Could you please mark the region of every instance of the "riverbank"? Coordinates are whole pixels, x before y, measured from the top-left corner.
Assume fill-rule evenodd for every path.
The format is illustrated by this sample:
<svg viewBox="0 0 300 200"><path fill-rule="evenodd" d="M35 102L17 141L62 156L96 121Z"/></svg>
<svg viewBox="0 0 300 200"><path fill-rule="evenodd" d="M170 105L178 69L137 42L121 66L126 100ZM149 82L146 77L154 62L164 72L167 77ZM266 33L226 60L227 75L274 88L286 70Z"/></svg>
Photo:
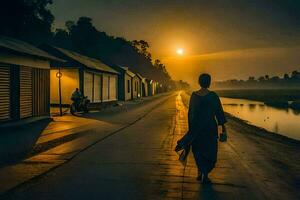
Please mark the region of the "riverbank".
<svg viewBox="0 0 300 200"><path fill-rule="evenodd" d="M300 190L300 141L295 140L266 130L249 124L246 122L240 119L228 114L226 114L228 121L227 125L229 140L231 140L230 135L233 134L240 135L246 138L248 143L261 149L256 153L263 154L265 161L273 164L277 171L276 174L278 176L284 181Z"/></svg>
<svg viewBox="0 0 300 200"><path fill-rule="evenodd" d="M237 129L238 127L241 131L245 129L245 133L250 134L267 139L273 140L279 142L292 145L298 145L300 148L300 141L298 140L293 139L267 130L250 124L246 121L232 115L228 113L226 113L227 120L231 123L229 124L234 124ZM182 93L182 97L184 104L188 107L190 95L188 91L187 93ZM299 133L300 135L300 130Z"/></svg>
<svg viewBox="0 0 300 200"><path fill-rule="evenodd" d="M282 182L288 186L292 186L298 190L300 189L300 141L295 140L266 130L249 124L245 121L228 114L226 114L228 122L226 125L228 134L228 143L234 145L241 157L254 166L256 166L251 169L254 170L254 174L259 174L262 169L269 172L273 177L264 178L267 182L271 183L273 179L279 178ZM190 95L183 93L182 95L184 104L188 105ZM260 162L257 162L259 157ZM240 142L243 141L243 144Z"/></svg>
<svg viewBox="0 0 300 200"><path fill-rule="evenodd" d="M263 128L258 127L250 124L246 121L236 117L228 113L226 113L226 117L229 123L228 124L235 127L237 129L238 129L246 134L251 134L258 137L275 141L283 143L289 145L295 145L300 147L300 141L298 140L293 139L267 130Z"/></svg>

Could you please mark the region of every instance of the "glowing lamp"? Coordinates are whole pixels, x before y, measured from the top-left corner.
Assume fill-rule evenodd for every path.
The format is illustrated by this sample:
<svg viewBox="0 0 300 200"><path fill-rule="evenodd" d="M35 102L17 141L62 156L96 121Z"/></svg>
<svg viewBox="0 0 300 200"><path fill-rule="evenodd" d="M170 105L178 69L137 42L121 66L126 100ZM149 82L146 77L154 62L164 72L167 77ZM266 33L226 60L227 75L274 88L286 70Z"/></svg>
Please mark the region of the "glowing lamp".
<svg viewBox="0 0 300 200"><path fill-rule="evenodd" d="M62 77L62 73L61 72L57 72L56 75L56 77L60 79Z"/></svg>

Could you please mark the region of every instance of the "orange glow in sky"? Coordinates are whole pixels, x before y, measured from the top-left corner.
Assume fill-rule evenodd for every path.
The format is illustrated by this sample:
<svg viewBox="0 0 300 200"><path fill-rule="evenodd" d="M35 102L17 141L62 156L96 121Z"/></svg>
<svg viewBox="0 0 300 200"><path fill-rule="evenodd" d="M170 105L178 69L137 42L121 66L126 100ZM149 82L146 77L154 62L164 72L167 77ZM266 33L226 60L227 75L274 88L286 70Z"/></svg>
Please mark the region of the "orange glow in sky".
<svg viewBox="0 0 300 200"><path fill-rule="evenodd" d="M66 1L56 1L50 8L55 17L55 27L62 28L67 20L75 20L81 16L93 17L93 25L111 35L123 37L129 40L143 39L149 43L152 59L160 59L166 67L173 79L186 81L198 88L198 77L200 73L211 73L213 80L246 79L250 76L282 76L295 70L299 71L300 61L300 49L299 6L295 1L276 1L262 0L240 1L209 1L205 0L189 1L142 1L138 0L124 1L120 0L108 1L86 0L84 4L80 1L64 0ZM67 6L70 12L64 13Z"/></svg>

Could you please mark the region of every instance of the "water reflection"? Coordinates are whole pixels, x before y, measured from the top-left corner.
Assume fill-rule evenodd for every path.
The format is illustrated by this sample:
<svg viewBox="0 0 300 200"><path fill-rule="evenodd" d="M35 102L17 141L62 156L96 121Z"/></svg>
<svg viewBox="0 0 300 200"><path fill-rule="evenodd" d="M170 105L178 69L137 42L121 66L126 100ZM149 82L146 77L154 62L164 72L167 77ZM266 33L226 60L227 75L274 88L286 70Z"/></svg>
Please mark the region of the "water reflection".
<svg viewBox="0 0 300 200"><path fill-rule="evenodd" d="M278 133L279 131L279 127L277 122L276 122L274 127L274 131L272 131Z"/></svg>
<svg viewBox="0 0 300 200"><path fill-rule="evenodd" d="M260 104L259 107L259 111L263 112L265 109L265 105Z"/></svg>
<svg viewBox="0 0 300 200"><path fill-rule="evenodd" d="M300 140L300 117L299 112L289 108L287 109L277 108L265 105L263 102L254 101L241 99L221 98L222 103L225 111L237 117L247 121L252 124L259 127L265 128L267 130L281 134L294 139Z"/></svg>
<svg viewBox="0 0 300 200"><path fill-rule="evenodd" d="M249 109L251 112L255 111L256 105L257 104L249 104L248 107L249 105Z"/></svg>

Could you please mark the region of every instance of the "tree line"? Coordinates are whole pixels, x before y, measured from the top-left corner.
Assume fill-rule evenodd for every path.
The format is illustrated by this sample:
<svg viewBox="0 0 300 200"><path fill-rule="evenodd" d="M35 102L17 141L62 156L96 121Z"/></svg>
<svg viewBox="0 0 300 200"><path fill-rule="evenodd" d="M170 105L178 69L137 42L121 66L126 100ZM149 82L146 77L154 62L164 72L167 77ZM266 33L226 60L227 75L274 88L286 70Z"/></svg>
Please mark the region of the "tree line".
<svg viewBox="0 0 300 200"><path fill-rule="evenodd" d="M115 64L128 67L135 72L139 73L148 78L156 80L162 83L167 83L172 80L164 64L158 59L153 59L149 49L150 45L147 41L141 40L128 41L124 38L111 36L105 32L96 28L93 24L93 19L84 16L75 21L67 21L63 29L54 29L53 24L55 17L47 7L54 2L51 0L6 0L0 9L0 15L1 25L0 34L12 37L26 41L35 45L40 45L46 43L71 50L101 60L107 64Z"/></svg>
<svg viewBox="0 0 300 200"><path fill-rule="evenodd" d="M217 81L213 83L213 86L217 88L231 88L258 87L300 87L300 72L299 72L295 70L290 73L286 73L281 76L274 76L266 75L257 77L251 76L246 80L230 79L231 80L221 81Z"/></svg>

